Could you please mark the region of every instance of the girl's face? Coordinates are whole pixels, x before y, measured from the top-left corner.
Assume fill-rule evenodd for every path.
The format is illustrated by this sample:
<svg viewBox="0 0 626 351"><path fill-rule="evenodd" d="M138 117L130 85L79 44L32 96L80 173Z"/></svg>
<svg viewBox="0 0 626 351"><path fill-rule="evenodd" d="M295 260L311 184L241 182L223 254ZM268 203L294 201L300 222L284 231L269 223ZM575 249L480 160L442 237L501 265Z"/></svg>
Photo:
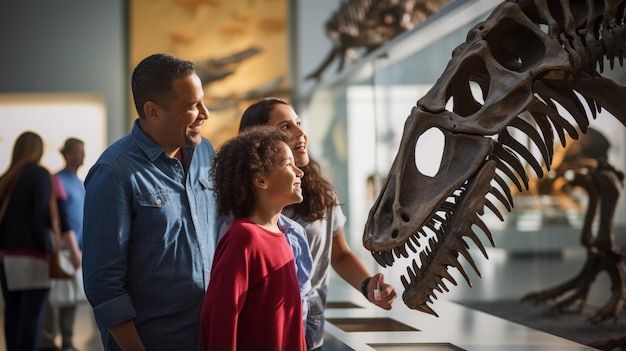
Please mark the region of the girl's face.
<svg viewBox="0 0 626 351"><path fill-rule="evenodd" d="M291 148L286 144L281 142L282 151L274 163L274 167L270 173L264 176L268 198L274 199L276 205L282 207L301 202L303 199L301 185L301 178L305 173L295 165L293 154Z"/></svg>
<svg viewBox="0 0 626 351"><path fill-rule="evenodd" d="M290 105L279 103L272 108L269 116L268 125L275 126L284 131L290 138L290 147L292 151L295 162L298 167L302 167L309 164L309 158L307 146L308 142L308 137L301 127L301 120Z"/></svg>

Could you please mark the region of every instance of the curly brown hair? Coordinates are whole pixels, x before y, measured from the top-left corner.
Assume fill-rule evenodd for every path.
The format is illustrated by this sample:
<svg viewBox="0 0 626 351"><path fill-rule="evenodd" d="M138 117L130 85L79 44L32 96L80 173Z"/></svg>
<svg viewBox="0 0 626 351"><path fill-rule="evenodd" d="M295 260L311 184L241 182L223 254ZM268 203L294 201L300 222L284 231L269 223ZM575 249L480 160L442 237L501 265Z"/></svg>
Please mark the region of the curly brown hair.
<svg viewBox="0 0 626 351"><path fill-rule="evenodd" d="M266 126L259 126L249 129L226 142L220 149L213 160L209 176L213 184L219 215L229 216L231 215L235 218L246 218L251 216L257 201L257 192L252 180L258 175L268 175L274 167L274 163L282 152L282 143L288 144L288 136L278 128Z"/></svg>
<svg viewBox="0 0 626 351"><path fill-rule="evenodd" d="M340 204L337 199L334 189L331 183L322 176L321 169L318 163L309 155L310 163L306 166L298 167L304 172L305 176L302 182L302 188L303 202L288 206L293 212L295 218L301 218L308 221L313 221L324 218L334 207ZM279 104L290 105L287 101L273 97L267 97L249 106L242 116L239 129L240 133L249 128L260 125L266 125L270 118L270 114L275 105Z"/></svg>

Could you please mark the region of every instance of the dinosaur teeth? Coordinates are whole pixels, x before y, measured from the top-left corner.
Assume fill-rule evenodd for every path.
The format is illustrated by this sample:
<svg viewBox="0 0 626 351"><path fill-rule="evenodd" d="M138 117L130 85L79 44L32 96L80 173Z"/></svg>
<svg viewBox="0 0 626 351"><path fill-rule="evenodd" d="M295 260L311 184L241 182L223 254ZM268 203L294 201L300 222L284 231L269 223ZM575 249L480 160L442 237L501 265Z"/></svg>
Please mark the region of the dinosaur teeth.
<svg viewBox="0 0 626 351"><path fill-rule="evenodd" d="M440 284L438 285L441 286L446 292L450 292L450 290L446 284L446 282L442 279Z"/></svg>
<svg viewBox="0 0 626 351"><path fill-rule="evenodd" d="M417 264L417 262L414 258L412 261L412 267L414 272L415 272L417 277L421 277L421 272Z"/></svg>
<svg viewBox="0 0 626 351"><path fill-rule="evenodd" d="M384 259L387 266L392 266L395 260L394 261L393 253L390 251L383 251L382 254L382 258Z"/></svg>
<svg viewBox="0 0 626 351"><path fill-rule="evenodd" d="M451 265L457 268L464 278L469 286L472 287L470 279L465 270L458 260L455 259L455 260L454 264ZM466 257L465 254L464 257Z"/></svg>
<svg viewBox="0 0 626 351"><path fill-rule="evenodd" d="M444 212L452 213L455 209L456 207L454 203L450 201L448 201L452 198L448 198L441 206L441 210L446 211Z"/></svg>
<svg viewBox="0 0 626 351"><path fill-rule="evenodd" d="M411 268L412 267L406 267L406 270L408 275L411 282L415 281L417 278L416 274L415 274Z"/></svg>
<svg viewBox="0 0 626 351"><path fill-rule="evenodd" d="M430 314L436 317L439 317L437 313L425 303L420 305L416 307L416 309L421 312Z"/></svg>
<svg viewBox="0 0 626 351"><path fill-rule="evenodd" d="M419 241L419 237L421 232L418 232L410 237L410 241L418 247L421 247L421 245ZM424 235L425 237L425 233L423 233Z"/></svg>
<svg viewBox="0 0 626 351"><path fill-rule="evenodd" d="M371 253L377 263L383 267L385 267L387 266L385 261L382 256L382 254L383 253L379 252L372 251Z"/></svg>
<svg viewBox="0 0 626 351"><path fill-rule="evenodd" d="M405 242L405 245L409 247L409 248L413 253L417 253L417 249L415 248L413 244L413 240L414 236L411 236L410 239Z"/></svg>
<svg viewBox="0 0 626 351"><path fill-rule="evenodd" d="M437 232L437 229L435 221L432 218L425 224L427 228L431 229L433 232Z"/></svg>
<svg viewBox="0 0 626 351"><path fill-rule="evenodd" d="M444 270L442 273L442 277L449 281L451 283L455 286L457 286L457 282L456 281L448 271L449 270Z"/></svg>
<svg viewBox="0 0 626 351"><path fill-rule="evenodd" d="M408 283L406 278L403 274L400 278L401 278L401 282L405 291L406 290L409 288L409 283Z"/></svg>
<svg viewBox="0 0 626 351"><path fill-rule="evenodd" d="M424 227L422 227L419 231L419 235L420 233L422 237L427 238L428 236L428 234L426 232Z"/></svg>
<svg viewBox="0 0 626 351"><path fill-rule="evenodd" d="M396 256L396 257L400 258L402 257L407 258L409 257L408 253L404 244L394 248L393 250Z"/></svg>
<svg viewBox="0 0 626 351"><path fill-rule="evenodd" d="M421 263L421 267L426 267L428 262L428 258L424 252L421 252L419 256L420 261Z"/></svg>

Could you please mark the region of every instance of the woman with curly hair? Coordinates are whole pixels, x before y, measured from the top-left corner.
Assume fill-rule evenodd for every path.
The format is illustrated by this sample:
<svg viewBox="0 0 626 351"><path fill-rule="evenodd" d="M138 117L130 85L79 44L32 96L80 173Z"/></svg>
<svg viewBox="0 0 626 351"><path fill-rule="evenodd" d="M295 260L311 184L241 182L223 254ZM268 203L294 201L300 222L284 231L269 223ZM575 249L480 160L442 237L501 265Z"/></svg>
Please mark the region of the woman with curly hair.
<svg viewBox="0 0 626 351"><path fill-rule="evenodd" d="M289 143L294 155L296 165L304 170L306 177L302 183L303 201L285 208L283 213L303 226L306 231L313 261L313 270L311 274L311 291L309 295L306 335L307 346L310 351L320 349L323 343L324 329L324 313L328 291L329 271L331 265L341 278L363 294L371 302L382 308L389 310L392 302L397 295L394 288L384 282L381 272L372 276L358 257L348 246L343 229L346 220L331 184L322 176L319 165L309 156L307 147L308 137L301 126L301 121L291 105L282 99L271 97L261 100L248 107L242 117L239 129L240 133L254 126L265 125L277 127L291 137Z"/></svg>
<svg viewBox="0 0 626 351"><path fill-rule="evenodd" d="M306 350L302 317L302 305L293 252L279 224L279 217L284 207L302 201L301 179L304 174L295 164L288 137L278 129L269 127L257 127L240 134L223 145L215 158L209 175L213 182L219 214L234 218L217 246L210 280L202 307L201 318L201 335L204 348L208 350Z"/></svg>

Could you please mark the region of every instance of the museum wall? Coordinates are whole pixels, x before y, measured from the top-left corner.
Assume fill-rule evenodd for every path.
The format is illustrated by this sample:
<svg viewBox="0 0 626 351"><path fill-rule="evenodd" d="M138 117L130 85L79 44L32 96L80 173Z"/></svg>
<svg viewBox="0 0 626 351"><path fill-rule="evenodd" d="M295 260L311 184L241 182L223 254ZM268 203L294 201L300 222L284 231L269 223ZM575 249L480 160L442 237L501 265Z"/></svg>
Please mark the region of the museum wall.
<svg viewBox="0 0 626 351"><path fill-rule="evenodd" d="M233 73L225 79L205 85L207 103L211 109L211 121L205 129L206 136L218 146L227 138L235 134L239 116L248 103L242 96L261 88L251 97L256 98L261 94L281 94L290 99L292 91L299 89L299 80L323 59L330 47L330 40L325 36L323 23L337 5L338 0L322 0L315 2L280 0L196 1L182 0L162 0L156 1L134 0L91 1L65 0L55 1L30 0L1 2L0 9L0 128L0 169L6 167L14 138L25 128L43 132L47 149L44 159L51 169L59 168L61 160L56 149L67 135L72 134L90 140L85 171L106 146L127 132L136 116L129 89L130 73L141 58L154 52L166 52L199 62L209 59L224 58L250 48L261 48L260 53L228 67ZM36 116L20 118L23 112L32 110ZM88 117L84 111L93 111Z"/></svg>
<svg viewBox="0 0 626 351"><path fill-rule="evenodd" d="M125 133L128 124L118 116L125 116L127 105L127 71L126 4L124 0L91 1L69 0L48 1L44 0L27 0L25 1L1 1L0 6L0 78L0 93L94 93L100 95L105 103L106 112L108 116L106 134L109 139L113 140Z"/></svg>
<svg viewBox="0 0 626 351"><path fill-rule="evenodd" d="M283 86L297 91L302 86L312 88L313 82L301 84L299 80L321 61L330 48L330 42L324 32L324 22L338 5L340 0L303 1L275 0L200 1L178 0L162 0L156 1L134 0L89 1L67 0L53 1L30 0L26 1L8 1L0 3L0 93L92 93L101 94L105 103L107 118L106 138L110 143L126 133L135 114L130 103L129 73L141 57L156 51L174 54L192 60L220 58L251 47L261 46L263 52L250 59L250 63L237 68L232 76L207 89L207 94L215 100L226 100L238 94L260 87L276 78L284 77ZM215 108L217 118L221 113Z"/></svg>

